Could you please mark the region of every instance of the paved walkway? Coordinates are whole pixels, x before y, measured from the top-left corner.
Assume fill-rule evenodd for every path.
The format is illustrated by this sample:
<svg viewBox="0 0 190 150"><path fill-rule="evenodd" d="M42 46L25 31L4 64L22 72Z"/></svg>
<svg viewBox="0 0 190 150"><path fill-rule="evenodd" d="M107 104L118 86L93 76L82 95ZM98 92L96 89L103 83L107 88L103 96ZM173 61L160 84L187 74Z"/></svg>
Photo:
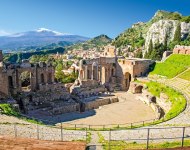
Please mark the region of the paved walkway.
<svg viewBox="0 0 190 150"><path fill-rule="evenodd" d="M102 144L100 143L99 142L98 132L96 131L91 131L91 138L92 138L90 143L87 145L91 146L89 148L89 150L103 150Z"/></svg>

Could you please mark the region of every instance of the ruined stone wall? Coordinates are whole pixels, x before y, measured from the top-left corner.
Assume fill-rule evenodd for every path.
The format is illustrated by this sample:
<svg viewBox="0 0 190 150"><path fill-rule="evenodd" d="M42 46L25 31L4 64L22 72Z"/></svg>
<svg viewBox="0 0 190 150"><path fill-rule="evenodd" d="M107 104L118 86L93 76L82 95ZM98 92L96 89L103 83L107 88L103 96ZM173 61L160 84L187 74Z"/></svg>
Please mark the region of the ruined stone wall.
<svg viewBox="0 0 190 150"><path fill-rule="evenodd" d="M173 54L183 54L190 55L190 46L184 46L176 45L173 50Z"/></svg>
<svg viewBox="0 0 190 150"><path fill-rule="evenodd" d="M39 64L39 65L37 64L33 65L28 62L23 62L22 64L18 65L19 64L11 65L7 65L4 70L1 66L0 78L0 82L2 80L1 84L5 85L4 86L1 91L10 95L13 95L22 92L22 88L21 75L23 72L28 72L30 75L30 87L31 91L35 91L39 90L40 83L41 85L42 83L42 74L43 76L43 84L49 84L54 82L54 74L55 70L54 69L51 65L45 64L44 66ZM2 72L3 70L3 74ZM5 88L7 89L4 89Z"/></svg>
<svg viewBox="0 0 190 150"><path fill-rule="evenodd" d="M2 50L0 50L0 62L3 62L3 57Z"/></svg>
<svg viewBox="0 0 190 150"><path fill-rule="evenodd" d="M53 67L48 67L42 66L44 67L38 67L37 70L37 84L41 84L52 83L54 82L54 73L55 71Z"/></svg>
<svg viewBox="0 0 190 150"><path fill-rule="evenodd" d="M113 103L120 101L117 99L119 98L113 97L115 98L108 98L98 99L94 101L86 102L85 105L85 110L90 110L99 108L99 106L107 105Z"/></svg>
<svg viewBox="0 0 190 150"><path fill-rule="evenodd" d="M53 113L51 114L56 114L54 115L67 113L79 111L79 107L80 107L78 103L74 103L76 104L70 104L66 106L62 106L53 108L51 112Z"/></svg>
<svg viewBox="0 0 190 150"><path fill-rule="evenodd" d="M8 84L8 79L6 74L2 69L1 67L0 70L0 93L2 93L2 95L1 97L5 97L3 95L7 95L8 97L9 93Z"/></svg>
<svg viewBox="0 0 190 150"><path fill-rule="evenodd" d="M80 64L79 76L80 80L88 80L88 79L100 81L103 84L110 82L111 78L111 77L115 75L116 65L115 67L116 58L114 57L101 57L99 58L84 60L81 61Z"/></svg>
<svg viewBox="0 0 190 150"><path fill-rule="evenodd" d="M145 76L149 71L149 68L150 66L153 62L150 60L145 60L143 61L138 61L134 62L133 75L135 77Z"/></svg>

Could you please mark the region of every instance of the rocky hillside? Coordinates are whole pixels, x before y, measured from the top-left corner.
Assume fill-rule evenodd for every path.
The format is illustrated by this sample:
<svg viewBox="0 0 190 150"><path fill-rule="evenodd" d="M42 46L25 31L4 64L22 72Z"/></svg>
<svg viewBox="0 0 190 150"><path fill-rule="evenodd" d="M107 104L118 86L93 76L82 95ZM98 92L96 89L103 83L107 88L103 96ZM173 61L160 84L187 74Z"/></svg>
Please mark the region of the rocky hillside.
<svg viewBox="0 0 190 150"><path fill-rule="evenodd" d="M163 48L167 49L172 49L172 47L176 44L180 44L180 41L181 43L186 45L190 44L190 40L189 42L185 41L189 38L190 32L190 16L183 16L179 13L175 12L160 11L160 10L155 13L155 14L151 20L147 22L143 23L144 22L139 22L133 25L133 26L122 33L117 37L114 39L112 44L116 46L117 47L126 47L127 45L131 45L133 50L140 48L142 49L144 54L148 51L150 47L152 47L151 51L153 48L158 47L160 48L159 44L165 45L163 47ZM179 39L177 39L177 34L181 34L180 35ZM149 45L152 44L152 46Z"/></svg>
<svg viewBox="0 0 190 150"><path fill-rule="evenodd" d="M100 35L87 41L82 43L78 43L70 46L66 48L68 49L66 50L86 50L93 49L100 50L106 45L110 43L111 43L112 39L110 38L106 35L102 35L104 34Z"/></svg>

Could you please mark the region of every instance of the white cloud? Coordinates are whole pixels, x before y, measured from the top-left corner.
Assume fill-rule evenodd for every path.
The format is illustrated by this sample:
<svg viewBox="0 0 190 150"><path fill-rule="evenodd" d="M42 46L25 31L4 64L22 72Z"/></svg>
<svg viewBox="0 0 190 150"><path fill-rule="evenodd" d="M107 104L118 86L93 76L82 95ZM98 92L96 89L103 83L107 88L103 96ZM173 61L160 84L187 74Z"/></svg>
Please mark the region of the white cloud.
<svg viewBox="0 0 190 150"><path fill-rule="evenodd" d="M12 34L4 30L0 30L0 36L6 36Z"/></svg>

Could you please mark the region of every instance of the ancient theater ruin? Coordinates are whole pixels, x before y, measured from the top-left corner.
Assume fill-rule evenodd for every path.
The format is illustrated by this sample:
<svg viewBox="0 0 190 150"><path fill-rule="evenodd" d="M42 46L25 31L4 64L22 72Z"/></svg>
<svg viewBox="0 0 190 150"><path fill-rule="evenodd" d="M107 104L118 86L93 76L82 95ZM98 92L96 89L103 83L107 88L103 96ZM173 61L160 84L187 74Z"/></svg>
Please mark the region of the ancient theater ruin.
<svg viewBox="0 0 190 150"><path fill-rule="evenodd" d="M28 63L30 61L24 60L19 64L9 64L3 63L3 58L2 51L0 51L0 99L14 99L19 106L20 110L25 113L29 113L35 111L43 111L48 114L59 114L78 111L83 111L97 108L102 105L105 105L117 102L118 98L114 96L109 96L111 95L107 93L113 92L117 90L128 91L130 84L136 77L145 76L149 71L150 65L155 62L151 61L153 60L130 58L126 58L116 55L116 50L114 46L107 46L102 56L97 58L91 59L84 59L79 62L78 67L79 76L75 83L69 84L57 83L54 76L55 70L51 63L45 63L41 62L34 64Z"/></svg>

